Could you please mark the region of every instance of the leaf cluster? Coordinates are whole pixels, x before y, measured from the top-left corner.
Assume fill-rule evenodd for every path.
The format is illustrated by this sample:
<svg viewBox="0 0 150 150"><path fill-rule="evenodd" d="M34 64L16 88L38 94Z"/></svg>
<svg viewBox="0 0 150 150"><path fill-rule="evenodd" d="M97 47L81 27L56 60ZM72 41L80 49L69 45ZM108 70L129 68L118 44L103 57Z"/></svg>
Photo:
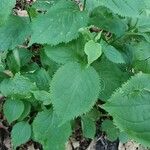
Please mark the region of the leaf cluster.
<svg viewBox="0 0 150 150"><path fill-rule="evenodd" d="M65 149L65 144L72 133L76 118L80 118L83 136L87 138L94 138L97 130L96 124L97 120L105 120L98 128L107 134L109 140L113 141L118 138L124 142L127 137L136 141L146 146L150 146L150 112L150 100L149 102L150 93L150 0L81 0L79 6L74 0L57 0L53 1L38 0L31 4L25 4L25 9L28 15L24 16L16 15L14 11L16 0L0 0L0 95L5 97L3 105L3 112L8 122L13 125L11 133L12 142L14 149L31 139L42 144L44 150L61 150ZM113 119L108 116L111 115Z"/></svg>

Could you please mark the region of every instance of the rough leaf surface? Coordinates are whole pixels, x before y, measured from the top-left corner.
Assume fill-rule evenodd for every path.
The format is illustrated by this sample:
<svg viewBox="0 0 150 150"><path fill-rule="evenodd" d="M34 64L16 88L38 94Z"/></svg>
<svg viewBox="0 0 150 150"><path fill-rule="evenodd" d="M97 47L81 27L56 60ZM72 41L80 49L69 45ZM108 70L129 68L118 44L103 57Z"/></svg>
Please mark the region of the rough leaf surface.
<svg viewBox="0 0 150 150"><path fill-rule="evenodd" d="M77 51L74 46L74 42L72 43L71 41L70 43L64 44L65 43L61 44L60 44L56 46L52 46L48 45L44 47L45 54L53 61L60 64L64 64L68 62L76 61L78 60L77 58L77 54L76 50Z"/></svg>
<svg viewBox="0 0 150 150"><path fill-rule="evenodd" d="M73 2L62 0L63 1L59 1L58 3L51 7L47 14L43 15L44 16L39 15L33 22L32 26L33 32L31 39L30 44L35 43L35 42L38 43L44 44L45 43L53 45L56 45L62 42L68 42L78 37L78 30L82 27L87 26L88 16L86 12L86 11L81 12L79 9L78 5L77 5Z"/></svg>
<svg viewBox="0 0 150 150"><path fill-rule="evenodd" d="M37 88L35 84L36 83L33 83L27 78L23 76L18 73L19 74L17 74L13 77L9 79L4 79L0 84L0 90L3 95L6 96L10 97L10 96L14 97L23 98L27 98L31 97L31 92L32 90L36 90Z"/></svg>
<svg viewBox="0 0 150 150"><path fill-rule="evenodd" d="M12 10L12 9L15 5L16 1L14 0L1 0L0 3L0 11L1 9L0 14L0 24L1 26L4 22L5 24L5 22L10 14L11 14Z"/></svg>
<svg viewBox="0 0 150 150"><path fill-rule="evenodd" d="M15 148L18 146L21 146L19 145L24 144L30 139L31 135L31 125L27 122L20 122L14 125L11 133L12 143Z"/></svg>
<svg viewBox="0 0 150 150"><path fill-rule="evenodd" d="M131 139L133 139L142 144L146 146L150 146L150 130L149 126L150 122L150 112L149 114L150 108L150 98L149 100L150 94L150 84L148 84L150 81L150 76L149 74L139 73L133 77L118 90L113 94L108 102L103 106L105 110L106 110L113 116L114 122L121 131L125 131Z"/></svg>
<svg viewBox="0 0 150 150"><path fill-rule="evenodd" d="M117 50L114 46L108 45L104 42L105 43L101 42L103 43L102 49L105 55L108 59L109 60L115 63L121 63L119 64L123 63L121 64L125 63L124 57L123 56L121 52Z"/></svg>
<svg viewBox="0 0 150 150"><path fill-rule="evenodd" d="M42 144L44 148L44 150L65 150L65 144L67 141L71 133L71 130L70 123L66 123L62 126L59 126L60 120L61 119L54 114L53 114L52 110L46 110L48 111L38 113L38 114L33 122L33 133L34 139Z"/></svg>
<svg viewBox="0 0 150 150"><path fill-rule="evenodd" d="M4 25L0 27L0 51L8 50L9 49L13 49L19 45L23 44L24 41L25 43L26 38L28 38L31 33L31 27L30 29L29 19L25 18L23 18L16 16L10 16L7 21Z"/></svg>
<svg viewBox="0 0 150 150"><path fill-rule="evenodd" d="M46 91L40 90L42 91L33 91L33 94L35 98L39 101L43 103L43 105L49 105L51 102L50 98L51 96L49 95L51 94Z"/></svg>
<svg viewBox="0 0 150 150"><path fill-rule="evenodd" d="M12 100L13 99L8 99L4 104L4 109L3 107L4 114L6 117L9 123L10 123L18 119L22 114L24 110L24 105L22 101L16 99Z"/></svg>
<svg viewBox="0 0 150 150"><path fill-rule="evenodd" d="M119 66L118 66L107 59L103 57L102 58L100 63L94 63L94 67L99 74L99 75L101 78L102 83L102 87L101 91L99 95L99 98L104 101L107 101L110 97L113 92L120 87L121 87L122 84L128 80L129 76L129 74L120 69Z"/></svg>
<svg viewBox="0 0 150 150"><path fill-rule="evenodd" d="M100 89L100 84L99 77L97 73L94 69L95 68L91 67L86 68L80 64L76 63L68 63L60 68L56 73L53 78L51 83L51 87L50 90L52 102L54 106L54 110L59 117L62 118L63 123L80 115L84 113L89 111L95 103L98 97L98 96Z"/></svg>
<svg viewBox="0 0 150 150"><path fill-rule="evenodd" d="M122 16L133 17L139 17L142 12L146 9L147 9L147 6L146 5L150 3L146 0L140 1L142 0L133 0L135 1L127 0L120 0L122 1L118 0L98 0L100 1L100 5L102 5L108 8L113 12Z"/></svg>

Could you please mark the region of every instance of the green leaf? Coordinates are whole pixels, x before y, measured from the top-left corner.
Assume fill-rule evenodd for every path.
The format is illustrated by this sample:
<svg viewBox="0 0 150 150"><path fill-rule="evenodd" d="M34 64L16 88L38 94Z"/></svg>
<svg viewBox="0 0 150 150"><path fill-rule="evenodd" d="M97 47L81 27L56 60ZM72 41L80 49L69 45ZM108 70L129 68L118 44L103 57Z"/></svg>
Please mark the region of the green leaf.
<svg viewBox="0 0 150 150"><path fill-rule="evenodd" d="M91 0L93 1L89 0L86 0L86 10L87 8L88 12L92 12L92 10L100 5L100 1L98 0ZM83 0L82 0L83 2L85 1Z"/></svg>
<svg viewBox="0 0 150 150"><path fill-rule="evenodd" d="M15 8L15 5L16 1L14 0L1 0L0 3L0 11L1 9L0 14L0 25L4 24L4 23L8 18L8 17L11 13L14 6Z"/></svg>
<svg viewBox="0 0 150 150"><path fill-rule="evenodd" d="M3 95L6 96L10 97L11 96L21 98L27 98L31 97L31 92L32 90L36 90L37 88L35 84L36 83L33 83L27 78L23 76L18 73L19 74L17 74L13 77L9 79L4 79L0 84L0 90Z"/></svg>
<svg viewBox="0 0 150 150"><path fill-rule="evenodd" d="M122 143L126 143L131 139L129 139L127 134L124 132L120 132L119 137L120 142Z"/></svg>
<svg viewBox="0 0 150 150"><path fill-rule="evenodd" d="M16 99L12 100L13 99L8 99L4 104L3 108L4 114L8 121L10 123L18 119L22 114L24 110L24 105L22 101Z"/></svg>
<svg viewBox="0 0 150 150"><path fill-rule="evenodd" d="M36 141L40 142L43 146L44 150L51 150L49 149L56 150L65 150L65 144L67 141L71 133L71 128L70 123L66 123L62 126L59 126L60 118L57 116L50 110L51 111L40 112L36 117L33 122L33 133L35 141Z"/></svg>
<svg viewBox="0 0 150 150"><path fill-rule="evenodd" d="M15 51L10 51L12 52L8 53L6 61L8 66L9 70L11 70L13 74L14 73L19 72L20 68L20 64L18 51L17 50L13 50Z"/></svg>
<svg viewBox="0 0 150 150"><path fill-rule="evenodd" d="M150 109L149 103L150 91L150 84L148 84L150 81L150 75L148 74L140 73L134 76L126 83L112 95L110 99L103 107L104 109L110 113L113 117L114 122L117 127L122 131L125 131L131 139L135 140L140 143L146 146L150 146L149 140L150 138L150 130L149 126L150 122L150 117L149 113Z"/></svg>
<svg viewBox="0 0 150 150"><path fill-rule="evenodd" d="M100 116L100 111L99 111L95 108L93 108L93 109L89 111L89 112L84 115L85 116L90 119L96 122L99 118Z"/></svg>
<svg viewBox="0 0 150 150"><path fill-rule="evenodd" d="M0 51L8 50L9 49L13 49L24 42L26 39L31 33L31 31L29 21L27 18L23 18L16 16L10 16L7 21L6 24L1 27L0 28Z"/></svg>
<svg viewBox="0 0 150 150"><path fill-rule="evenodd" d="M22 120L28 116L31 110L31 106L30 102L26 101L23 101L24 105L24 110L21 116L20 116L18 120L20 120L18 121Z"/></svg>
<svg viewBox="0 0 150 150"><path fill-rule="evenodd" d="M61 64L56 63L49 58L46 54L44 50L45 49L42 49L40 54L41 62L43 67L48 68L48 72L50 77L54 76L53 75L60 66Z"/></svg>
<svg viewBox="0 0 150 150"><path fill-rule="evenodd" d="M105 131L107 135L107 137L110 141L114 141L117 140L117 139L119 135L119 131L116 127L111 120L104 120L101 126L103 132L104 131Z"/></svg>
<svg viewBox="0 0 150 150"><path fill-rule="evenodd" d="M24 76L28 77L32 82L35 82L37 86L40 90L47 90L45 91L49 90L49 86L50 84L51 78L48 73L44 68L39 68L41 69L38 69L32 73L29 73Z"/></svg>
<svg viewBox="0 0 150 150"><path fill-rule="evenodd" d="M47 105L51 104L50 93L49 93L45 91L41 90L42 91L34 91L32 92L35 98L41 102L44 104L42 105Z"/></svg>
<svg viewBox="0 0 150 150"><path fill-rule="evenodd" d="M12 143L15 148L18 146L20 146L20 145L25 143L30 139L31 135L31 125L28 124L30 123L24 122L21 122L17 123L14 125L11 133Z"/></svg>
<svg viewBox="0 0 150 150"><path fill-rule="evenodd" d="M69 1L64 0L60 1L51 7L50 8L46 14L42 15L40 15L36 18L33 21L32 27L33 33L31 37L30 45L33 43L38 43L43 44L48 43L46 44L56 45L62 42L64 42L66 43L78 37L78 30L82 27L87 26L88 16L86 12L87 11L80 11L78 5L74 4L76 3ZM39 25L40 23L40 27Z"/></svg>
<svg viewBox="0 0 150 150"><path fill-rule="evenodd" d="M150 50L149 52L150 43L149 43L145 41L140 41L142 42L136 43L135 44L133 47L133 54L134 60L138 60L142 61L143 60L148 60L146 59L150 58Z"/></svg>
<svg viewBox="0 0 150 150"><path fill-rule="evenodd" d="M100 62L97 62L93 64L93 65L96 70L99 74L100 78L101 76L102 85L103 85L100 93L99 98L104 101L107 101L115 90L120 87L121 87L122 84L128 80L129 76L129 74L120 69L118 65L113 63L104 57L103 56Z"/></svg>
<svg viewBox="0 0 150 150"><path fill-rule="evenodd" d="M82 122L82 126L83 134L84 137L93 139L95 135L96 131L96 125L94 121L86 116L82 116L81 118Z"/></svg>
<svg viewBox="0 0 150 150"><path fill-rule="evenodd" d="M44 11L48 11L51 6L55 4L58 0L53 1L51 0L37 0L33 3L32 7L36 8L37 10Z"/></svg>
<svg viewBox="0 0 150 150"><path fill-rule="evenodd" d="M98 97L98 96L100 89L100 84L99 77L96 71L91 67L86 68L83 66L77 63L69 63L59 68L52 79L50 91L51 95L51 99L56 113L62 120L62 124L63 123L80 115L89 111L95 103Z"/></svg>
<svg viewBox="0 0 150 150"><path fill-rule="evenodd" d="M19 49L15 49L9 53L6 60L7 60L7 64L10 70L15 73L19 71L21 67L25 65L31 60L32 54L30 51L24 48L17 48Z"/></svg>
<svg viewBox="0 0 150 150"><path fill-rule="evenodd" d="M113 12L116 14L118 14L122 16L133 17L140 17L141 13L143 13L143 11L147 9L147 6L149 6L149 2L146 0L140 1L142 0L133 0L135 1L127 0L120 0L122 1L118 0L98 0L100 1L100 5L104 6L108 8Z"/></svg>
<svg viewBox="0 0 150 150"><path fill-rule="evenodd" d="M86 54L88 57L88 65L89 65L100 57L102 53L102 48L100 44L95 42L92 40L91 40L85 44L85 49L84 50Z"/></svg>
<svg viewBox="0 0 150 150"><path fill-rule="evenodd" d="M119 37L125 34L125 33L128 29L128 27L125 21L125 19L121 19L121 18L117 16L112 14L112 12L108 9L104 7L100 6L93 10L90 16L90 24L94 25L100 28L101 29L108 31L114 34L118 37Z"/></svg>
<svg viewBox="0 0 150 150"><path fill-rule="evenodd" d="M145 32L149 32L150 30L150 20L149 22L150 17L142 17L141 19L140 17L137 23L136 28L138 28L138 32L143 32L141 33Z"/></svg>
<svg viewBox="0 0 150 150"><path fill-rule="evenodd" d="M108 43L102 42L102 49L104 53L108 60L113 61L111 62L123 64L126 63L123 56L121 52L119 52L116 48L112 46L107 44Z"/></svg>
<svg viewBox="0 0 150 150"><path fill-rule="evenodd" d="M99 118L100 116L100 112L95 108L94 108L87 113L81 116L82 125L82 129L83 135L84 137L93 139L96 133L96 122Z"/></svg>
<svg viewBox="0 0 150 150"><path fill-rule="evenodd" d="M77 52L74 46L75 46L74 42L71 42L67 44L62 43L64 44L60 44L56 46L52 46L48 45L44 47L45 54L53 61L57 63L64 64L68 62L71 62L79 60L77 58Z"/></svg>
<svg viewBox="0 0 150 150"><path fill-rule="evenodd" d="M24 73L25 77L26 75L27 74L33 73L37 70L40 69L39 65L35 62L31 62L27 64L21 68L21 72ZM33 82L35 82L34 80ZM27 76L28 78L28 75ZM30 77L29 76L29 78L30 78Z"/></svg>
<svg viewBox="0 0 150 150"><path fill-rule="evenodd" d="M134 44L132 48L133 58L133 66L136 71L142 71L146 73L150 73L150 50L149 52L150 43L149 43L145 41L142 41L138 43L134 43Z"/></svg>

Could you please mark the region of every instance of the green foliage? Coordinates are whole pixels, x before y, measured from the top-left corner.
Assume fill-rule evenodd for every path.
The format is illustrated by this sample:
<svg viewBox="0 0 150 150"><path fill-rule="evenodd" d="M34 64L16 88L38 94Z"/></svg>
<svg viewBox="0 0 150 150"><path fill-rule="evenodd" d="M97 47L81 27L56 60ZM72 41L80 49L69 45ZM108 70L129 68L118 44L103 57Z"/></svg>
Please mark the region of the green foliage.
<svg viewBox="0 0 150 150"><path fill-rule="evenodd" d="M99 98L104 101L107 101L110 97L113 92L125 82L126 82L129 77L129 74L123 70L121 70L121 68L117 65L113 63L104 57L102 57L101 62L102 63L94 63L94 67L99 74L99 75L101 78L102 83L102 87L101 91L99 95Z"/></svg>
<svg viewBox="0 0 150 150"><path fill-rule="evenodd" d="M97 100L100 89L100 81L98 75L95 70L91 67L85 68L85 66L77 63L68 63L60 68L55 74L52 80L51 85L50 91L51 95L51 99L54 106L54 109L58 116L62 119L62 123L63 123L78 116L79 115L89 111Z"/></svg>
<svg viewBox="0 0 150 150"><path fill-rule="evenodd" d="M95 121L94 123L93 120L92 120L88 118L83 116L82 119L82 128L84 137L93 139L95 135L96 131Z"/></svg>
<svg viewBox="0 0 150 150"><path fill-rule="evenodd" d="M0 25L4 24L6 20L7 20L9 15L11 14L12 10L15 5L15 0L5 0L3 1L4 0L0 1L0 11L1 9L0 16Z"/></svg>
<svg viewBox="0 0 150 150"><path fill-rule="evenodd" d="M96 124L95 124L98 119L99 119L100 115L99 111L95 108L94 107L91 111L86 114L81 116L82 125L83 135L84 137L93 139L96 133Z"/></svg>
<svg viewBox="0 0 150 150"><path fill-rule="evenodd" d="M142 0L144 1L138 0L131 1L129 0L120 0L122 1L116 0L101 0L100 3L100 5L104 6L108 8L113 12L122 16L133 17L140 17L141 13L143 13L144 10L147 9L147 4L146 6L147 2L149 4L148 0Z"/></svg>
<svg viewBox="0 0 150 150"><path fill-rule="evenodd" d="M24 105L24 110L22 114L21 115L18 120L21 121L19 120L24 120L29 114L31 110L31 106L30 102L26 101L23 101Z"/></svg>
<svg viewBox="0 0 150 150"><path fill-rule="evenodd" d="M116 35L116 36L120 36L124 34L125 34L126 30L127 32L128 27L126 23L126 20L115 15L115 17L110 10L104 7L100 6L100 7L95 8L92 12L90 16L90 23L98 27L103 29L104 30L108 31Z"/></svg>
<svg viewBox="0 0 150 150"><path fill-rule="evenodd" d="M103 132L104 131L105 131L109 140L111 141L115 141L118 137L119 134L119 130L116 128L111 120L104 120L101 127Z"/></svg>
<svg viewBox="0 0 150 150"><path fill-rule="evenodd" d="M26 122L18 122L20 123L16 123L13 127L11 134L12 142L14 148L15 146L15 148L20 145L25 143L30 139L31 135L31 125L30 125Z"/></svg>
<svg viewBox="0 0 150 150"><path fill-rule="evenodd" d="M48 45L44 47L45 54L53 61L60 64L64 64L68 62L77 61L78 61L78 58L77 51L74 47L74 42L73 42L66 44L62 43L64 44L60 44L57 46L52 46Z"/></svg>
<svg viewBox="0 0 150 150"><path fill-rule="evenodd" d="M22 101L16 99L12 100L13 99L9 99L5 102L4 106L4 110L2 111L4 111L4 115L5 115L9 123L10 123L18 119L22 114L24 110L24 105Z"/></svg>
<svg viewBox="0 0 150 150"><path fill-rule="evenodd" d="M130 138L134 139L142 144L147 145L145 146L150 146L149 140L150 136L149 131L149 126L148 126L150 121L149 118L149 107L150 85L146 83L150 82L150 76L149 74L139 73L133 77L119 89L115 92L103 107L113 116L115 124L116 124L119 129L126 132Z"/></svg>
<svg viewBox="0 0 150 150"><path fill-rule="evenodd" d="M42 144L44 148L44 150L48 150L52 149L59 150L65 150L65 144L67 141L67 140L71 133L71 130L70 123L68 122L61 126L59 125L60 121L60 118L53 113L52 110L45 110L47 111L40 112L36 117L32 125L33 125L33 133L34 139Z"/></svg>
<svg viewBox="0 0 150 150"><path fill-rule="evenodd" d="M40 15L36 18L34 20L32 24L33 35L32 33L30 44L37 42L43 44L49 44L56 45L62 42L68 42L78 37L78 30L82 27L86 26L87 24L88 17L86 12L85 11L83 12L80 11L78 6L73 2L68 1L64 0L62 0L49 8L48 13L44 14L45 15ZM43 24L39 26L40 23L42 23Z"/></svg>
<svg viewBox="0 0 150 150"><path fill-rule="evenodd" d="M149 114L150 108L149 104L150 90L149 84L150 78L150 0L80 0L80 4L74 0L37 0L29 4L24 0L18 5L18 0L0 0L0 100L0 104L2 99L1 110L9 124L12 126L11 138L14 149L24 143L31 139L42 144L44 150L63 150L68 139L76 128L76 124L81 125L82 132L82 137L93 139L95 135L99 135L98 131L100 130L106 133L108 139L113 141L117 138L124 142L130 139L134 140L146 146L150 146L150 142ZM19 7L23 12L27 11L28 16L20 16L16 9ZM71 130L70 120L73 126Z"/></svg>
<svg viewBox="0 0 150 150"><path fill-rule="evenodd" d="M88 65L89 65L100 57L102 53L102 48L100 44L99 43L95 43L95 42L91 40L92 41L87 42L85 45L85 49L84 50L88 58Z"/></svg>
<svg viewBox="0 0 150 150"><path fill-rule="evenodd" d="M33 83L27 78L19 74L16 74L15 76L9 79L5 79L1 82L0 86L0 90L1 92L4 96L13 97L23 98L27 98L31 97L31 92L32 90L36 90L37 88L35 84L36 83Z"/></svg>
<svg viewBox="0 0 150 150"><path fill-rule="evenodd" d="M16 73L20 71L22 67L26 65L26 64L30 62L32 55L32 53L28 50L24 48L19 48L17 49L13 49L15 50L11 51L7 54L7 58L6 59L8 67L12 72Z"/></svg>
<svg viewBox="0 0 150 150"><path fill-rule="evenodd" d="M119 64L124 63L125 63L125 61L122 54L120 53L122 52L120 52L114 47L110 45L109 45L106 43L102 41L102 49L106 57L107 59L108 57L108 60L112 61L114 63L121 63Z"/></svg>
<svg viewBox="0 0 150 150"><path fill-rule="evenodd" d="M28 73L24 75L30 79L32 83L35 82L37 86L40 90L47 90L45 91L49 90L49 86L51 79L51 78L48 74L48 73L45 69L41 68L39 70L39 67L36 71L35 68L33 72L32 71L29 73Z"/></svg>
<svg viewBox="0 0 150 150"><path fill-rule="evenodd" d="M24 42L26 39L31 33L31 31L29 21L27 18L23 18L16 16L9 16L8 20L6 22L3 26L0 26L0 51L4 50L13 49Z"/></svg>
<svg viewBox="0 0 150 150"><path fill-rule="evenodd" d="M149 66L150 62L150 50L149 52L150 43L149 43L145 41L141 41L141 42L134 44L132 50L133 48L132 54L133 52L133 65L136 71L142 71L146 73L150 73L150 64Z"/></svg>
<svg viewBox="0 0 150 150"><path fill-rule="evenodd" d="M51 102L50 97L50 93L49 93L45 91L42 90L38 91L33 91L33 94L36 99L43 103L43 105L49 105Z"/></svg>

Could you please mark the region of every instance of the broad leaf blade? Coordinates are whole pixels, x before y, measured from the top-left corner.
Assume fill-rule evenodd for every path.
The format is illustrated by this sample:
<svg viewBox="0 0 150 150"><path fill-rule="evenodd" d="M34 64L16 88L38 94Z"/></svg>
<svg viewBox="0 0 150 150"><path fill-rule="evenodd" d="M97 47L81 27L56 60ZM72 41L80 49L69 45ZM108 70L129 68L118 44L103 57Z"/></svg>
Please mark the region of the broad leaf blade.
<svg viewBox="0 0 150 150"><path fill-rule="evenodd" d="M25 143L30 139L31 135L31 125L30 125L26 122L20 122L14 125L11 133L12 143L15 148L18 146L20 146L20 145Z"/></svg>
<svg viewBox="0 0 150 150"><path fill-rule="evenodd" d="M66 64L64 63L71 62L79 60L77 58L77 51L74 47L75 45L73 41L73 43L71 42L66 44L62 43L64 44L60 44L56 46L52 46L48 45L44 47L45 54L53 61L60 64Z"/></svg>
<svg viewBox="0 0 150 150"><path fill-rule="evenodd" d="M31 31L29 21L27 18L23 18L16 16L10 16L5 24L1 27L0 28L0 51L8 50L9 49L13 49L24 42L26 39L31 33Z"/></svg>
<svg viewBox="0 0 150 150"><path fill-rule="evenodd" d="M118 37L119 37L125 34L125 33L128 29L127 23L126 20L121 18L116 15L112 14L112 12L108 9L104 7L100 6L93 10L90 16L90 22L91 24L96 26L104 30L109 31L109 32L114 34Z"/></svg>
<svg viewBox="0 0 150 150"><path fill-rule="evenodd" d="M51 94L45 91L41 90L42 91L34 91L32 92L35 98L39 101L43 103L43 105L47 105L51 104L51 99L50 98L51 96L49 95Z"/></svg>
<svg viewBox="0 0 150 150"><path fill-rule="evenodd" d="M150 73L150 50L149 52L150 43L149 43L145 41L140 41L142 42L134 43L132 48L133 58L133 66L136 71L141 71L145 73Z"/></svg>
<svg viewBox="0 0 150 150"><path fill-rule="evenodd" d="M24 110L22 114L21 115L18 120L20 121L26 118L29 114L31 110L31 103L27 101L23 101L24 105Z"/></svg>
<svg viewBox="0 0 150 150"><path fill-rule="evenodd" d="M63 123L78 116L83 114L84 113L89 111L97 100L100 89L100 82L99 77L96 71L91 67L86 68L83 66L77 63L68 63L60 68L56 73L53 78L51 83L51 87L50 90L52 102L54 106L54 109L57 115L62 119L62 123Z"/></svg>
<svg viewBox="0 0 150 150"><path fill-rule="evenodd" d="M102 86L103 84L101 91L99 95L99 98L104 101L107 101L110 97L114 91L120 87L121 87L122 84L128 80L130 76L129 75L128 73L120 69L118 65L113 63L104 57L103 56L100 62L97 62L93 64L93 65L96 70L99 74L99 77L100 75L102 82Z"/></svg>
<svg viewBox="0 0 150 150"><path fill-rule="evenodd" d="M1 0L0 3L0 11L1 9L0 14L0 25L4 24L6 20L7 20L9 15L11 14L13 6L14 8L15 6L16 1L14 0Z"/></svg>
<svg viewBox="0 0 150 150"><path fill-rule="evenodd" d="M50 111L40 112L36 117L33 122L33 131L34 139L42 144L44 148L44 150L51 150L49 149L56 150L65 150L65 144L71 133L71 130L70 123L67 123L62 126L59 126L60 120L59 116L58 118L50 109Z"/></svg>
<svg viewBox="0 0 150 150"><path fill-rule="evenodd" d="M133 139L142 144L146 146L150 146L149 140L150 138L150 130L149 126L150 122L150 112L149 114L150 108L149 102L150 92L150 84L148 84L150 81L150 76L149 74L139 73L133 77L118 90L114 93L110 99L103 107L106 110L113 116L114 122L117 127L122 131L124 131L128 134L129 138Z"/></svg>
<svg viewBox="0 0 150 150"><path fill-rule="evenodd" d="M142 0L133 0L135 1L127 0L120 0L122 1L118 0L100 0L100 5L104 6L108 8L113 12L122 16L133 17L140 17L140 14L143 13L144 10L147 9L147 4L149 4L149 2L145 0L141 1Z"/></svg>
<svg viewBox="0 0 150 150"><path fill-rule="evenodd" d="M24 110L24 105L22 101L16 99L12 100L13 99L8 99L4 104L4 109L3 107L4 114L8 121L10 123L18 119L22 114Z"/></svg>
<svg viewBox="0 0 150 150"><path fill-rule="evenodd" d="M113 61L111 62L123 64L126 63L123 56L121 52L116 49L116 48L112 46L107 44L108 43L102 42L102 49L104 53L108 60Z"/></svg>
<svg viewBox="0 0 150 150"><path fill-rule="evenodd" d="M31 60L32 54L30 51L24 48L17 48L19 49L14 49L14 50L9 52L6 59L7 63L7 64L9 68L13 73L17 73L20 69L21 67L25 65Z"/></svg>
<svg viewBox="0 0 150 150"><path fill-rule="evenodd" d="M42 44L47 43L47 44L56 45L62 42L64 42L66 43L78 37L78 30L82 27L86 26L87 24L88 17L86 11L81 12L79 9L79 7L73 2L62 0L63 1L59 1L58 3L51 7L47 14L41 16L40 14L35 20L34 19L32 25L33 33L31 39L30 44L34 43L38 43ZM40 23L40 27L39 25Z"/></svg>
<svg viewBox="0 0 150 150"><path fill-rule="evenodd" d="M10 97L11 96L21 98L27 98L31 97L31 92L32 90L36 90L37 88L35 84L36 83L33 83L27 78L19 74L16 74L15 76L9 79L4 79L0 84L0 90L3 95L6 96Z"/></svg>
<svg viewBox="0 0 150 150"><path fill-rule="evenodd" d="M31 81L36 83L37 87L41 90L47 90L45 91L49 90L49 86L50 84L51 78L48 73L44 68L39 68L41 69L38 69L32 73L25 74L25 76L29 78Z"/></svg>

